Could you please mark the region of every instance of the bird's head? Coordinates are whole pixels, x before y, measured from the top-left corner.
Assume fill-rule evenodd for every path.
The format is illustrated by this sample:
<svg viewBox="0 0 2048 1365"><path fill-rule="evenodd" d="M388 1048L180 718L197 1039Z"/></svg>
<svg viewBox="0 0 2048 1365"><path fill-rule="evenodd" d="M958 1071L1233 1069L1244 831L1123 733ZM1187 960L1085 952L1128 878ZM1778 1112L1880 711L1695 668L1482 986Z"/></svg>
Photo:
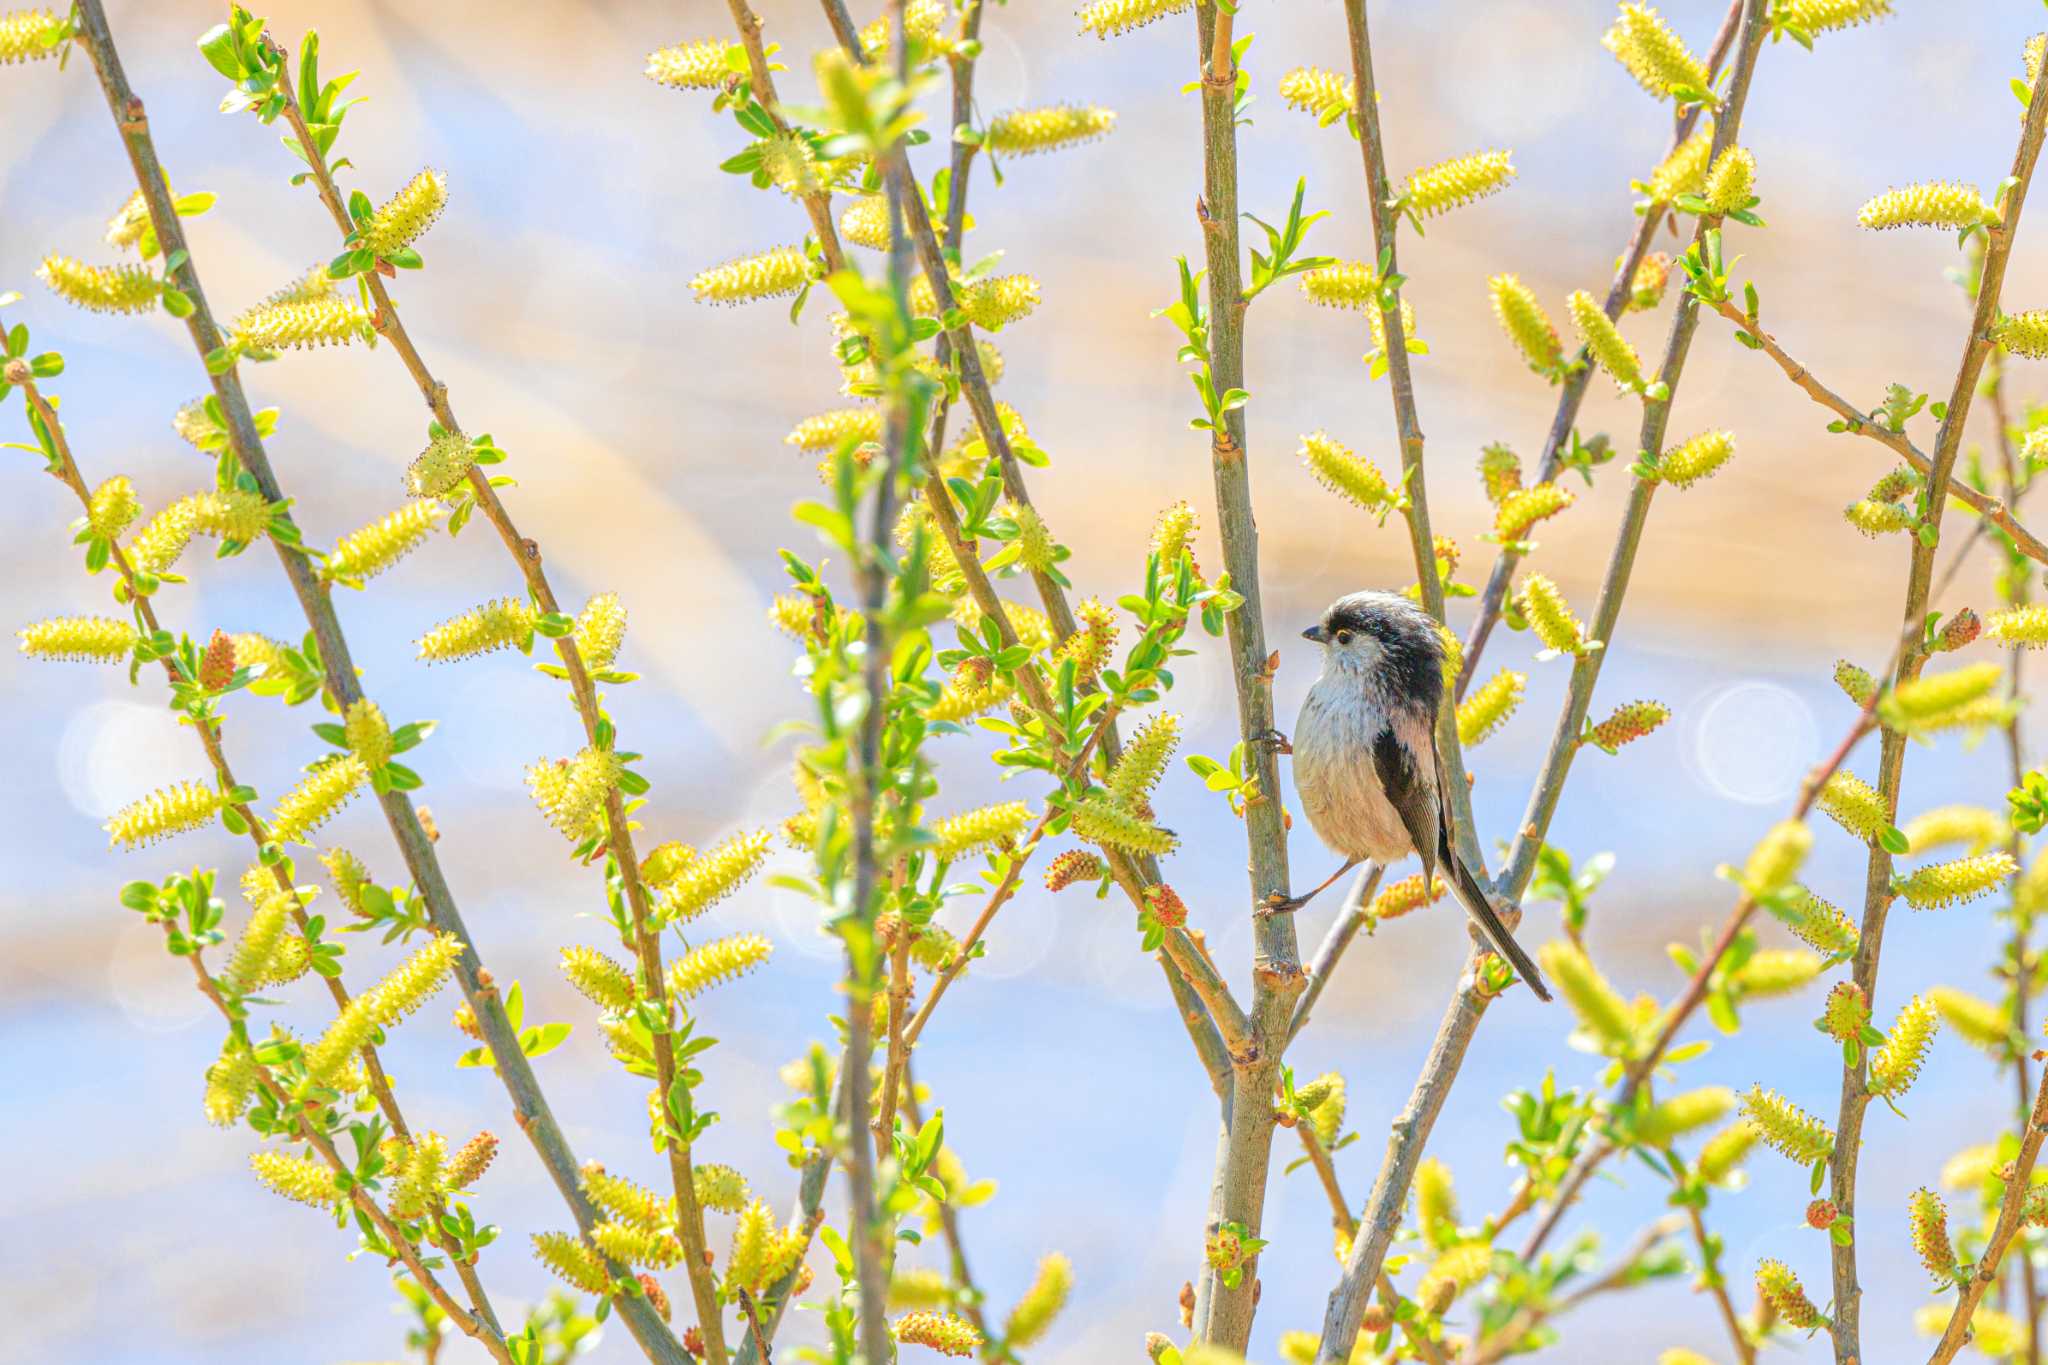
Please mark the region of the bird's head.
<svg viewBox="0 0 2048 1365"><path fill-rule="evenodd" d="M1444 645L1435 621L1417 605L1400 594L1380 591L1358 591L1330 604L1319 623L1302 632L1303 637L1323 646L1326 668L1372 677L1396 693L1434 696L1440 692Z"/></svg>

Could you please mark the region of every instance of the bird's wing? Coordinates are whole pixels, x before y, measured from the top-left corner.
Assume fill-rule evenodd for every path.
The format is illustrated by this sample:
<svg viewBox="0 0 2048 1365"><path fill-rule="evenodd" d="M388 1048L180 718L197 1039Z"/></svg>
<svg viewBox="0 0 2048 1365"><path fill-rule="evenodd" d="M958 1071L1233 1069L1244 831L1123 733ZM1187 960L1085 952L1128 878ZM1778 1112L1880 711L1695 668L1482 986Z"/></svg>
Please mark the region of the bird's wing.
<svg viewBox="0 0 2048 1365"><path fill-rule="evenodd" d="M1380 786L1399 817L1428 875L1433 875L1444 842L1438 801L1432 780L1416 768L1413 750L1399 741L1390 726L1381 730L1373 743L1373 761Z"/></svg>

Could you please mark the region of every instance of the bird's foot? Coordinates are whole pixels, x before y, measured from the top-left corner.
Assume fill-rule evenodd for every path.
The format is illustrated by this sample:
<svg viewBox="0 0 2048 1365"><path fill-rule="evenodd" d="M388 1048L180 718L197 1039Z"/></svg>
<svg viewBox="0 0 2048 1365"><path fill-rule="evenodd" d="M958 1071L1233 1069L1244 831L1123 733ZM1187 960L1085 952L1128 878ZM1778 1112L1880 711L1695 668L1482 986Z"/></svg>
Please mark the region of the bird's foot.
<svg viewBox="0 0 2048 1365"><path fill-rule="evenodd" d="M1291 742L1287 736L1276 729L1270 727L1251 736L1251 743L1258 746L1269 747L1277 754L1291 755L1293 751Z"/></svg>
<svg viewBox="0 0 2048 1365"><path fill-rule="evenodd" d="M1294 913L1307 904L1312 897L1308 896L1283 896L1278 893L1274 893L1261 901L1255 910L1255 918L1263 920L1279 915Z"/></svg>

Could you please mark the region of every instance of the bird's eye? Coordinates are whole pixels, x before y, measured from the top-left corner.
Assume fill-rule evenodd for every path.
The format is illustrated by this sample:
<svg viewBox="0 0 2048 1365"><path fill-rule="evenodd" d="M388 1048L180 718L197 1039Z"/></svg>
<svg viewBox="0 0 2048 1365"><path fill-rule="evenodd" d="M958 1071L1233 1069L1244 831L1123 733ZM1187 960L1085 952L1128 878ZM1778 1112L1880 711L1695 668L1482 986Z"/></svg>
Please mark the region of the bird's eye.
<svg viewBox="0 0 2048 1365"><path fill-rule="evenodd" d="M1348 630L1339 630L1335 637L1336 641L1340 646L1349 644L1352 639L1352 632Z"/></svg>

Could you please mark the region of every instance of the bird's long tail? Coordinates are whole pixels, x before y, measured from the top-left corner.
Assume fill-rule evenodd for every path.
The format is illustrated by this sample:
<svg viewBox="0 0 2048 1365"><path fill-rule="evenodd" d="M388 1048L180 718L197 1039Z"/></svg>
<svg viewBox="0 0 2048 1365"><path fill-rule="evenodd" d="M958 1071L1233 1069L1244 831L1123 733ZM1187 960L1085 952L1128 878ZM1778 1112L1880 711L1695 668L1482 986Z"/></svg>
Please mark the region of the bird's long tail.
<svg viewBox="0 0 2048 1365"><path fill-rule="evenodd" d="M1505 958L1541 1001L1550 1002L1553 998L1539 970L1500 919L1483 887L1455 853L1449 853L1444 859L1444 869L1458 898L1492 949Z"/></svg>

